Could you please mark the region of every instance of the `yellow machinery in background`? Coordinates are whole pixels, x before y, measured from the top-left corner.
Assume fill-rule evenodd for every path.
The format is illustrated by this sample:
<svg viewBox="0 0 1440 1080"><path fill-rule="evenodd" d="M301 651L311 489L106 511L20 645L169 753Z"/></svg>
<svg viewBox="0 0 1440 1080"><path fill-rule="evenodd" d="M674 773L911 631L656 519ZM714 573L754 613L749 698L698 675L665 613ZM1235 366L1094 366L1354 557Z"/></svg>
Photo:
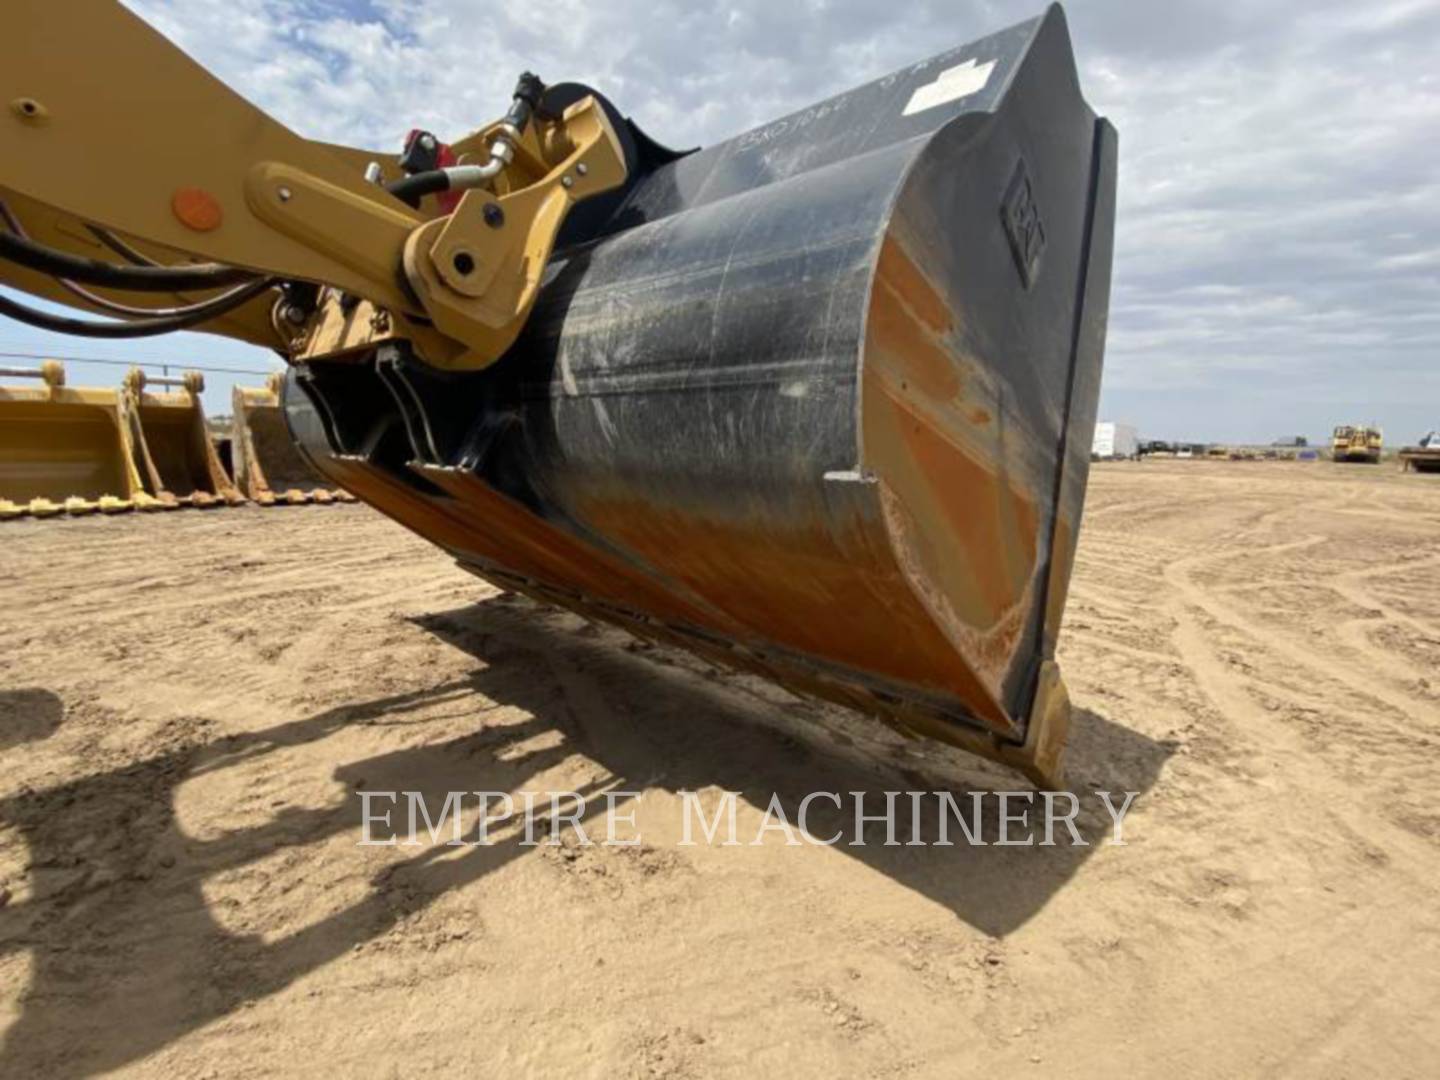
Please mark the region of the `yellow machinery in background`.
<svg viewBox="0 0 1440 1080"><path fill-rule="evenodd" d="M126 375L120 398L122 417L128 425L135 465L146 492L166 507L188 506L202 508L243 503L244 499L224 471L209 436L200 397L205 385L201 372L188 371L178 378L147 376L140 368L132 368ZM152 392L151 385L167 387L165 392Z"/></svg>
<svg viewBox="0 0 1440 1080"><path fill-rule="evenodd" d="M201 402L205 379L199 371L186 371L180 377L154 376L132 367L119 388L67 388L65 367L55 359L34 367L0 367L0 377L34 379L40 386L0 386L0 520L148 510L234 506L251 500L261 506L354 503L355 497L324 480L312 467L289 435L280 400L280 375L272 376L264 388L234 388L232 429L225 441L233 461L227 463L211 435Z"/></svg>
<svg viewBox="0 0 1440 1080"><path fill-rule="evenodd" d="M1367 463L1374 464L1380 461L1383 442L1383 433L1379 428L1363 425L1339 425L1334 430L1332 440L1332 459L1337 462Z"/></svg>
<svg viewBox="0 0 1440 1080"><path fill-rule="evenodd" d="M121 392L113 389L66 387L64 366L57 360L47 360L38 367L0 367L0 376L40 380L42 386L0 386L0 520L26 515L45 517L62 514L111 513L158 507L158 502L147 494L137 469L129 427L122 414Z"/></svg>
<svg viewBox="0 0 1440 1080"><path fill-rule="evenodd" d="M280 401L282 374L270 375L264 388L234 387L232 395L232 429L229 442L234 481L244 496L262 506L316 503L355 502L354 496L326 481L307 461L292 438L286 425Z"/></svg>

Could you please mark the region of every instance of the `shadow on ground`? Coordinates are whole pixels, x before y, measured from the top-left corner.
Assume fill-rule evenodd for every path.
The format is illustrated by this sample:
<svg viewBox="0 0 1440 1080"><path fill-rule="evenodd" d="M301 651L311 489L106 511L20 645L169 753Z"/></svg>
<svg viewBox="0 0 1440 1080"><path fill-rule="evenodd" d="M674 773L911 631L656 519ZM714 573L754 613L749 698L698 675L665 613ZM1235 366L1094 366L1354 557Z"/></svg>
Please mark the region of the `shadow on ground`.
<svg viewBox="0 0 1440 1080"><path fill-rule="evenodd" d="M60 698L51 691L39 688L24 688L0 692L0 752L47 738L57 730L63 717L63 704Z"/></svg>
<svg viewBox="0 0 1440 1080"><path fill-rule="evenodd" d="M968 790L1031 790L1020 776L928 742L905 740L850 712L798 700L755 679L713 672L704 664L669 650L620 647L629 637L559 612L537 610L525 600L494 600L417 620L427 629L483 661L473 680L487 698L515 706L565 733L568 741L605 770L622 791L654 786L673 792L721 788L762 812L776 794L790 821L796 821L801 801L810 792L867 792L867 806L879 809L885 790L951 791L964 807ZM932 846L938 832L927 811L920 837L933 843L909 847L909 817L903 815L898 846L884 846L884 825L867 826L866 845L833 848L948 908L964 921L992 936L1004 936L1032 917L1109 835L1110 821L1093 795L1095 789L1143 794L1152 787L1173 747L1111 722L1092 710L1076 709L1067 760L1071 783L1094 812L1077 822L1088 847L1059 844L1053 847ZM814 801L807 821L814 836L854 833L853 806ZM748 693L746 687L764 688L763 698ZM985 835L995 840L992 816Z"/></svg>
<svg viewBox="0 0 1440 1080"><path fill-rule="evenodd" d="M421 626L484 662L470 677L428 690L346 705L267 730L215 739L179 737L149 758L0 801L0 825L27 850L26 891L0 910L0 953L29 953L29 986L0 1048L0 1076L70 1077L99 1073L154 1053L186 1033L268 995L387 931L401 919L529 852L518 834L464 849L429 846L373 875L366 899L278 940L234 933L217 922L201 889L208 878L358 827L359 797L320 810L282 810L263 825L202 841L181 834L175 820L175 790L188 779L322 738L350 725L426 722L424 710L513 705L530 715L523 723L477 729L457 738L340 764L333 773L348 789L420 791L434 807L452 790L515 790L579 750L610 775L580 793L660 787L673 791L722 788L763 809L775 793L791 816L810 790L879 792L946 782L915 769L913 753L890 760L864 756L849 735L827 728L804 703L760 705L736 682L615 646L624 638L510 598L498 599L419 621ZM987 934L1004 935L1032 916L1096 849L1102 823L1081 821L1091 847L883 847L834 848L939 903ZM1169 750L1091 712L1076 716L1074 767L1079 777L1102 775L1111 789L1143 792L1153 784ZM56 695L28 689L0 698L0 747L46 737L64 722ZM850 824L832 806L818 802L809 822L816 836ZM558 729L566 737L550 748L524 752L535 736Z"/></svg>

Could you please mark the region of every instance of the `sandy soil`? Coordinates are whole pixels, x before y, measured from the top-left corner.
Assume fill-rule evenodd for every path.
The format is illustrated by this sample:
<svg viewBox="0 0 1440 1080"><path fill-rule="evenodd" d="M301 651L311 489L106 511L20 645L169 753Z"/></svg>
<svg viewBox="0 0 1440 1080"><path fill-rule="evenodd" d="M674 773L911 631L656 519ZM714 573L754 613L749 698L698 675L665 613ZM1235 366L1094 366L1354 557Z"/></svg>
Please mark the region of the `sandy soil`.
<svg viewBox="0 0 1440 1080"><path fill-rule="evenodd" d="M750 838L773 792L792 810L807 791L1019 785L992 770L878 735L857 720L491 590L365 507L233 511L0 526L0 888L0 1077L349 1075L608 1076L1433 1076L1440 1057L1440 808L1440 479L1360 466L1150 462L1096 467L1061 658L1078 707L1070 766L1078 787L1140 791L1120 846L1106 846L1103 814L1081 814L1088 847L789 847L773 832L762 846L679 846L680 790L740 790L740 835ZM522 846L513 830L486 847L359 847L360 790L479 790L637 790L642 847Z"/></svg>

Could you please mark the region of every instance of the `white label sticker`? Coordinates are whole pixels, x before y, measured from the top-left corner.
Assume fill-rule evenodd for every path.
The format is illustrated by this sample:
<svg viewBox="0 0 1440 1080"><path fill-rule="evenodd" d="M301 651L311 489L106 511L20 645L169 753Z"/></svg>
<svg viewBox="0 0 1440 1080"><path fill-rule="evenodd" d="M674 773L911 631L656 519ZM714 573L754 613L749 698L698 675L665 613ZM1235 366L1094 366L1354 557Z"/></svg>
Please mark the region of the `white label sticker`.
<svg viewBox="0 0 1440 1080"><path fill-rule="evenodd" d="M935 82L922 86L915 90L901 115L909 116L978 92L986 86L996 65L994 59L978 66L972 57L964 63L941 72Z"/></svg>

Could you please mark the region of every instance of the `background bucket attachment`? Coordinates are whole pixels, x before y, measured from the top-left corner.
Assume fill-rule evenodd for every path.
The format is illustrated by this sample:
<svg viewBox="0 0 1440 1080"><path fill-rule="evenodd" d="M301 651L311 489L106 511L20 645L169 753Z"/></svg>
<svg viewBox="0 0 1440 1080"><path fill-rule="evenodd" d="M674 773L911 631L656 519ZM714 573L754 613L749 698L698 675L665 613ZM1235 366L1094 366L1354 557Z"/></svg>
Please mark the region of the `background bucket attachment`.
<svg viewBox="0 0 1440 1080"><path fill-rule="evenodd" d="M152 506L134 464L128 429L123 419L119 392L109 389L65 387L65 369L59 361L47 360L38 368L0 367L0 376L43 380L43 386L0 387L0 519L121 512Z"/></svg>
<svg viewBox="0 0 1440 1080"><path fill-rule="evenodd" d="M134 367L126 374L121 399L122 413L129 430L135 465L146 491L165 507L186 506L203 508L244 503L244 498L226 474L211 443L200 398L204 388L203 374L189 370L180 378L154 377ZM170 392L152 393L146 389L150 384L173 388Z"/></svg>
<svg viewBox="0 0 1440 1080"><path fill-rule="evenodd" d="M245 496L260 505L299 505L311 502L323 504L356 501L349 493L336 488L316 471L298 448L288 428L280 400L282 375L277 373L270 375L264 388L235 387L232 396L232 430L229 442L236 484Z"/></svg>

